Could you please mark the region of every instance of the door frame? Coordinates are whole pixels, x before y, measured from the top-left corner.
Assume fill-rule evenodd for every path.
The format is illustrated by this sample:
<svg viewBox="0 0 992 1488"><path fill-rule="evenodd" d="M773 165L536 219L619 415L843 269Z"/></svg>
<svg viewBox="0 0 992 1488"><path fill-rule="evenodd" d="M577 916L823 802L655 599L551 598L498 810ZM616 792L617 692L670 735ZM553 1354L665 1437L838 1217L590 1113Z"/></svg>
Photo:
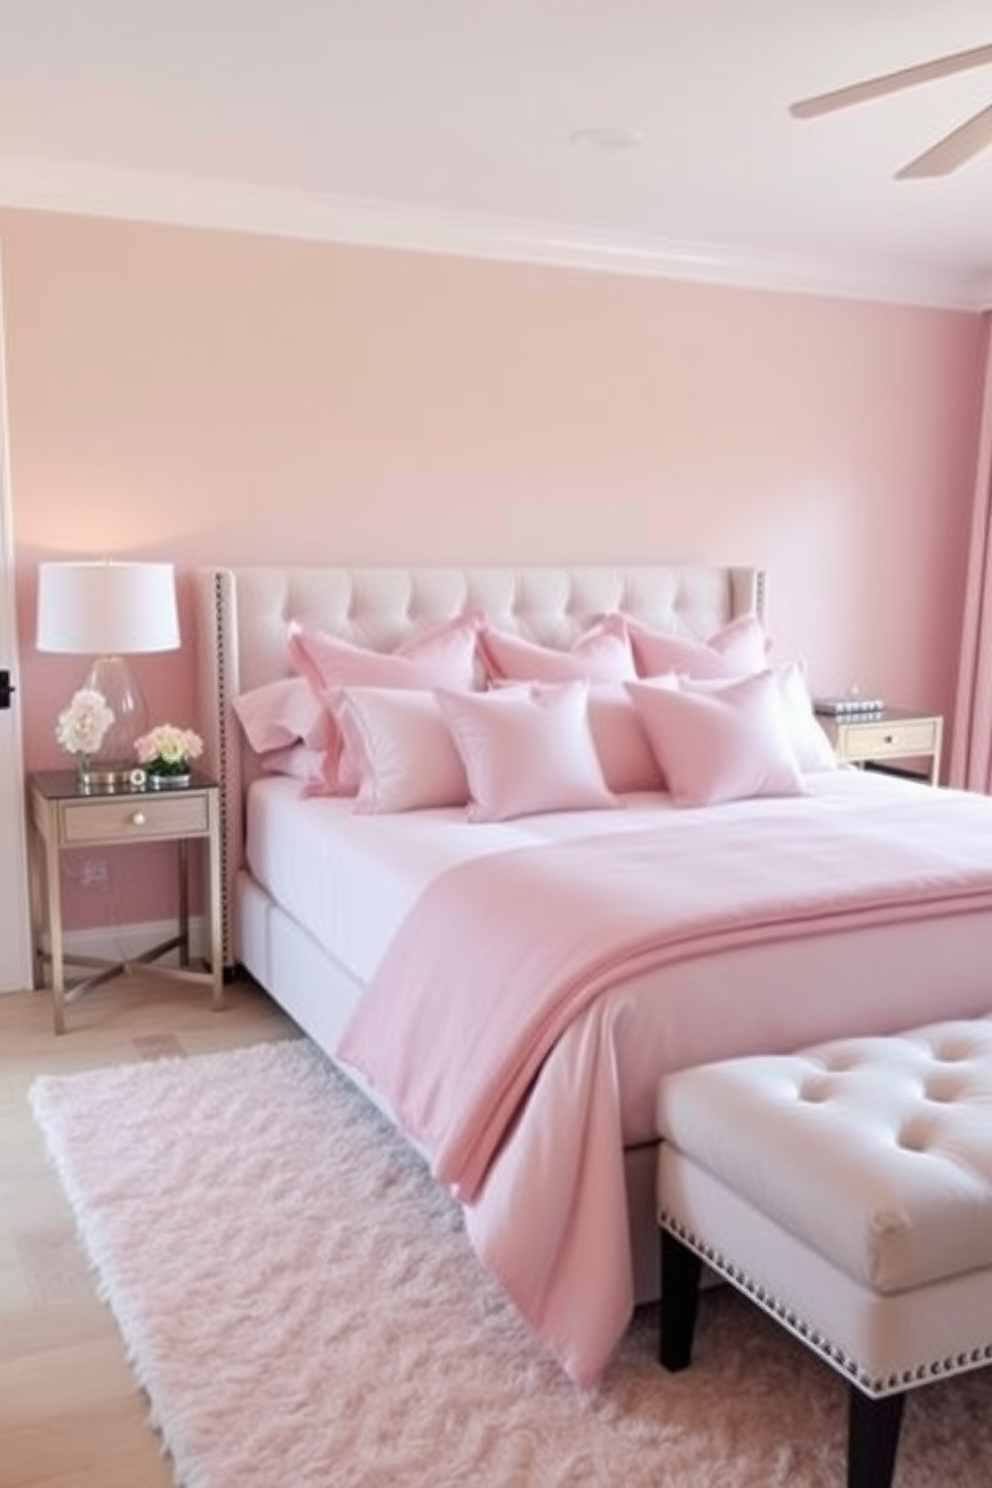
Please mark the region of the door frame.
<svg viewBox="0 0 992 1488"><path fill-rule="evenodd" d="M16 573L14 549L9 452L5 298L2 248L0 244L0 661L9 666L17 688L10 708L0 713L0 820L11 825L0 842L0 885L9 882L10 895L5 892L3 946L0 950L0 992L25 990L33 986L30 909L29 904L23 742L18 674L19 662L16 604Z"/></svg>

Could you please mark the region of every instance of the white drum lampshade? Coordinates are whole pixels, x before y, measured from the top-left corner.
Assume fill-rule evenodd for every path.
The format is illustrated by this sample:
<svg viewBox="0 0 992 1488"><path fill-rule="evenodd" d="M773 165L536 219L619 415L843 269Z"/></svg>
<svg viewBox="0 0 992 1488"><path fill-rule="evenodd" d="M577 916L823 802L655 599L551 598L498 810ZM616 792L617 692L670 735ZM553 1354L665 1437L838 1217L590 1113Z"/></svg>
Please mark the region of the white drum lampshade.
<svg viewBox="0 0 992 1488"><path fill-rule="evenodd" d="M177 649L180 643L173 564L118 561L43 562L39 567L36 646L41 651L91 655L95 660L83 685L100 692L115 716L90 767L88 785L110 789L125 782L136 765L134 742L147 728L147 716L141 691L125 658L131 655Z"/></svg>

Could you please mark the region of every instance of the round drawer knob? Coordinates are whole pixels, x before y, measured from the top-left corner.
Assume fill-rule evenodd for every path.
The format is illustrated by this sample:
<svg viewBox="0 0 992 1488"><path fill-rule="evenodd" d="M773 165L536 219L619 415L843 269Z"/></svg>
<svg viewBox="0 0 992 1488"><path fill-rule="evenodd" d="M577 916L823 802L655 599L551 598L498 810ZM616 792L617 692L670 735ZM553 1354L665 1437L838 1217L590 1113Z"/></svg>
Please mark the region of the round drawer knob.
<svg viewBox="0 0 992 1488"><path fill-rule="evenodd" d="M131 820L133 825L138 826L143 826L146 822L146 815L142 810L137 810L132 815Z"/></svg>

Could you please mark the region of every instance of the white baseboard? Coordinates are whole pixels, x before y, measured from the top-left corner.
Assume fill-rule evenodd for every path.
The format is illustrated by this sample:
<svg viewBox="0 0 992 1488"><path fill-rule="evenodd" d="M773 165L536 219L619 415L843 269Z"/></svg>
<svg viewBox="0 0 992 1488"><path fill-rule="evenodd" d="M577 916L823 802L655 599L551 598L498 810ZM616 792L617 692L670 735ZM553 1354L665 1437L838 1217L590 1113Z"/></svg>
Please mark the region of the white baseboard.
<svg viewBox="0 0 992 1488"><path fill-rule="evenodd" d="M137 960L155 946L163 943L177 935L177 925L175 919L69 931L64 934L64 950L67 958L71 953L116 962ZM204 958L208 938L202 917L191 915L189 924L190 942L190 955L193 960ZM160 964L164 966L178 965L178 952L173 950L162 956ZM50 940L46 931L41 938L42 946L45 951L50 950ZM9 988L2 991L17 992L17 988ZM71 966L67 971L72 974Z"/></svg>
<svg viewBox="0 0 992 1488"><path fill-rule="evenodd" d="M178 932L174 918L161 921L67 931L64 936L65 952L117 961L136 959L153 947L172 938ZM190 954L194 957L202 956L205 948L204 924L200 916L190 916ZM176 952L171 952L162 960L165 965L176 961ZM41 938L47 950L49 942L46 935Z"/></svg>

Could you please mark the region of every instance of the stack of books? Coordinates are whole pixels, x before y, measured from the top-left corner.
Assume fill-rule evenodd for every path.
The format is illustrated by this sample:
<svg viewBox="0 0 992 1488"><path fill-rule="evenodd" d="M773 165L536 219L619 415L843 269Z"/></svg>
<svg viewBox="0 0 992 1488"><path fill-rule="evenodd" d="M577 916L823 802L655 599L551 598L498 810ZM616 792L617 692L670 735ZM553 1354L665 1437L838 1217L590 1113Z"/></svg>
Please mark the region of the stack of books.
<svg viewBox="0 0 992 1488"><path fill-rule="evenodd" d="M886 706L882 699L859 694L848 694L834 697L818 697L814 699L814 708L817 713L836 718L857 718L881 714Z"/></svg>

